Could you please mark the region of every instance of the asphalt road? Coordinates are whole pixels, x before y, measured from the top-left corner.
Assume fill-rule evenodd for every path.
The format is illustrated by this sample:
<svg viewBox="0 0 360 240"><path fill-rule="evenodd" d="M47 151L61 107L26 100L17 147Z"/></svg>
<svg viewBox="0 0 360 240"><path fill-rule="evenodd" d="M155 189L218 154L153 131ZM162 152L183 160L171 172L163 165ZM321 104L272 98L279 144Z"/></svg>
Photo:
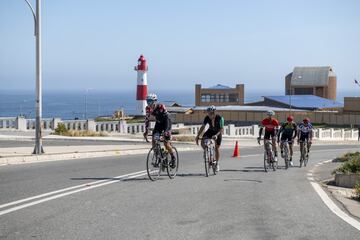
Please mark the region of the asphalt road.
<svg viewBox="0 0 360 240"><path fill-rule="evenodd" d="M231 150L222 150L221 172L217 176L205 177L200 151L188 152L181 152L179 175L173 181L164 176L158 182L151 182L143 172L125 177L123 175L145 170L145 155L140 155L52 162L46 163L0 166L0 239L303 239L359 239L360 232L331 212L314 190L307 179L307 173L315 163L333 158L344 152L355 150L355 146L334 145L330 146L313 147L309 165L305 168L294 167L288 170L280 169L275 172L264 173L262 166L262 147L242 149L240 159L231 158ZM70 187L72 188L22 202L13 202L27 198Z"/></svg>

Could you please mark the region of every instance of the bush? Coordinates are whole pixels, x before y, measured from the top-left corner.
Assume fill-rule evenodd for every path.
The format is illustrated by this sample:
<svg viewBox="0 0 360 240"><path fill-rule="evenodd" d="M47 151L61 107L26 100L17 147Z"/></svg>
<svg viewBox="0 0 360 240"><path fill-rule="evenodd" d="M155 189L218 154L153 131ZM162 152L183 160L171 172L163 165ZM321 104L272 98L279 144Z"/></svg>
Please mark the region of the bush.
<svg viewBox="0 0 360 240"><path fill-rule="evenodd" d="M66 127L65 124L61 123L58 123L57 128L55 130L55 134L58 135L65 135L69 132L68 131Z"/></svg>
<svg viewBox="0 0 360 240"><path fill-rule="evenodd" d="M357 183L354 189L355 190L355 194L354 199L358 200L359 202L360 200L360 183Z"/></svg>
<svg viewBox="0 0 360 240"><path fill-rule="evenodd" d="M345 162L339 167L333 171L333 174L342 173L346 174L350 174L354 173L356 174L360 174L360 157L356 158L349 160Z"/></svg>
<svg viewBox="0 0 360 240"><path fill-rule="evenodd" d="M350 153L351 152L347 153L342 156L335 159L336 162L344 162L353 160L360 159L360 152Z"/></svg>

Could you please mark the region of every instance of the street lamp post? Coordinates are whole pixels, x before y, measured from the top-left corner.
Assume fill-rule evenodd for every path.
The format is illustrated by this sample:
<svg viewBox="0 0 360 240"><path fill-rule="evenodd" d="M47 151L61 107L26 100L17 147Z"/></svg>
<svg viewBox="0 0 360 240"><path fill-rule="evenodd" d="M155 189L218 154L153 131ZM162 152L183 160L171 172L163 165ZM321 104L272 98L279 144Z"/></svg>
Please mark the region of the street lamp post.
<svg viewBox="0 0 360 240"><path fill-rule="evenodd" d="M86 121L87 118L87 95L90 89L91 90L93 89L91 88L87 88L85 94L85 112L84 117Z"/></svg>
<svg viewBox="0 0 360 240"><path fill-rule="evenodd" d="M35 28L34 32L36 39L36 95L35 102L36 107L35 130L35 147L33 153L38 155L44 153L42 142L42 131L41 127L42 111L42 70L41 47L41 0L36 0L36 13L28 0L25 0L32 12L34 18Z"/></svg>

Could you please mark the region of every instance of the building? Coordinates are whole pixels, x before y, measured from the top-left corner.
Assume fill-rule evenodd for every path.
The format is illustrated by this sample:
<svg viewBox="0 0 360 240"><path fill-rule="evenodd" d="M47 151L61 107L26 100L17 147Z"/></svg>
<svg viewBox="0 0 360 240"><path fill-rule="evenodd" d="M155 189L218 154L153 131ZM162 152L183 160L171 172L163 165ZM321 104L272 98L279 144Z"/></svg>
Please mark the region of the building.
<svg viewBox="0 0 360 240"><path fill-rule="evenodd" d="M337 78L331 66L325 66L323 67L295 67L292 73L289 73L285 78L285 95L315 95L320 97L329 99L336 100L336 86Z"/></svg>
<svg viewBox="0 0 360 240"><path fill-rule="evenodd" d="M360 113L360 97L345 97L344 100L344 107L343 111L347 113ZM358 123L359 125L360 123L360 122Z"/></svg>
<svg viewBox="0 0 360 240"><path fill-rule="evenodd" d="M200 84L196 84L195 89L195 106L206 106L213 105L217 106L234 105L244 105L244 84L237 84L235 88L231 88L227 86L221 85L219 84L209 88L202 88Z"/></svg>
<svg viewBox="0 0 360 240"><path fill-rule="evenodd" d="M296 109L309 110L313 111L315 110L319 111L320 110L327 110L338 111L345 107L343 103L328 99L312 95L289 95L285 96L264 96L262 101L245 104L251 106L262 106L282 108Z"/></svg>

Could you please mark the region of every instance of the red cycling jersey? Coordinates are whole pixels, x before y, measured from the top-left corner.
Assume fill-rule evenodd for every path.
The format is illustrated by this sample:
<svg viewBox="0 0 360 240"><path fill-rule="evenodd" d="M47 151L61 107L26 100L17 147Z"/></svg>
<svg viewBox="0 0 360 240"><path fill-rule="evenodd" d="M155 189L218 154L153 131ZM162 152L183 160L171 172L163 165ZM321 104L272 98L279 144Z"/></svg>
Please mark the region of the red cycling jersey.
<svg viewBox="0 0 360 240"><path fill-rule="evenodd" d="M278 120L274 118L270 119L268 118L264 118L266 119L263 119L261 123L264 128L265 126L265 131L268 132L273 132L279 125L279 124Z"/></svg>

